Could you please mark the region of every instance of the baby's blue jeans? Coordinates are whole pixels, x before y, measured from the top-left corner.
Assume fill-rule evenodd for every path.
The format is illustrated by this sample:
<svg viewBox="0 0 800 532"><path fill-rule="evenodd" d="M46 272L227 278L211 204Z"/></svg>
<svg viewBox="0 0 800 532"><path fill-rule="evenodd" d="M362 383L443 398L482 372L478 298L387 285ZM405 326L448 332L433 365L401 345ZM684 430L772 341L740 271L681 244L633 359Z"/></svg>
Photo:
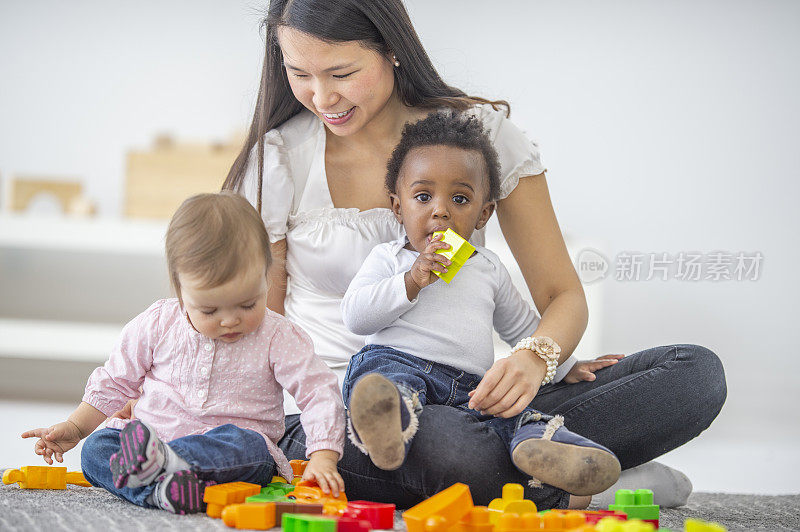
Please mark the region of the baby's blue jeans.
<svg viewBox="0 0 800 532"><path fill-rule="evenodd" d="M371 373L378 373L395 383L403 396L410 399L416 394L419 402L415 406L415 414L420 415L423 406L431 404L455 407L471 415L479 422L496 432L508 447L517 429L522 425L532 420L549 421L553 416L542 413L528 406L521 414L510 418L501 418L483 414L468 407L469 399L469 392L476 388L482 377L446 365L425 360L390 347L378 345L368 345L350 359L343 383L343 395L345 404L349 406L350 396L354 384L362 376Z"/></svg>
<svg viewBox="0 0 800 532"><path fill-rule="evenodd" d="M275 474L276 466L263 437L259 433L227 424L215 428L204 434L185 436L168 442L169 446L188 463L200 479L220 483L241 481L267 485ZM92 433L86 440L82 448L81 459L84 476L94 486L103 488L118 497L143 507L154 507L146 501L155 488L155 484L136 488L115 488L109 464L110 456L120 450L119 429L105 428Z"/></svg>

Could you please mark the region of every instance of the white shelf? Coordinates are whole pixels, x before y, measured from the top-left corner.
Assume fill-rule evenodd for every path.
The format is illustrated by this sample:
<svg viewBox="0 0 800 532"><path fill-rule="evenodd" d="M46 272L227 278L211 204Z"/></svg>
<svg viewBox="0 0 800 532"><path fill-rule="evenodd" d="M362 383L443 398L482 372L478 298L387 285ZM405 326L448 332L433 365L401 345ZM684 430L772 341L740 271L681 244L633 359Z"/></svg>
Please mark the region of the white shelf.
<svg viewBox="0 0 800 532"><path fill-rule="evenodd" d="M49 217L4 213L0 213L0 248L7 247L108 253L142 255L163 255L163 240L167 225L166 221L135 220L102 218Z"/></svg>
<svg viewBox="0 0 800 532"><path fill-rule="evenodd" d="M111 350L118 339L123 325L113 325L69 322L60 321L0 319L0 357L95 362L102 364L108 357Z"/></svg>

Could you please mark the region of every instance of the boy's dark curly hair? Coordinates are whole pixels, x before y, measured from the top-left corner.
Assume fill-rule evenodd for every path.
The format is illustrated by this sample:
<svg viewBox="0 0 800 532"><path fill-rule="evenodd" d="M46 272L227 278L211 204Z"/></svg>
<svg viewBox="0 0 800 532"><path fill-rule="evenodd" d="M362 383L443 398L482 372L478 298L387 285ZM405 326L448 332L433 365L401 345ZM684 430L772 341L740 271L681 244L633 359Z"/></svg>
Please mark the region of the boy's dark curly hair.
<svg viewBox="0 0 800 532"><path fill-rule="evenodd" d="M386 186L390 193L396 194L396 186L400 170L407 155L414 148L426 146L450 146L480 152L485 162L488 182L488 200L495 201L500 193L500 167L497 154L480 120L474 116L448 110L432 113L424 119L404 127L400 141L393 151L387 164Z"/></svg>

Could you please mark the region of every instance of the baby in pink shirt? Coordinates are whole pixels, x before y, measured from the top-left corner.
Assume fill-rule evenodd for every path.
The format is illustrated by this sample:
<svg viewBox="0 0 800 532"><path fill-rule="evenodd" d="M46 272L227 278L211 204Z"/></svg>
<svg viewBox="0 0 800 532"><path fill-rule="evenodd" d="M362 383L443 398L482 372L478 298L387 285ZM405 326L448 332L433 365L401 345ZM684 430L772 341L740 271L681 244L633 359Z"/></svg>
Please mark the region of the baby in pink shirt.
<svg viewBox="0 0 800 532"><path fill-rule="evenodd" d="M301 409L309 460L303 479L315 480L324 491L336 495L345 488L336 466L344 447L344 407L335 374L314 354L312 341L297 325L266 308L267 272L271 262L268 234L257 211L241 196L227 192L194 196L185 201L172 218L166 235L166 252L171 281L178 298L158 301L126 325L106 364L91 373L82 402L64 423L25 432L23 438L38 437L34 451L51 464L88 435L81 454L83 471L89 482L139 506L156 507L177 513L204 512L203 489L210 483L239 481L268 484L276 473L291 480L289 462L277 445L284 432L283 389L289 391ZM132 422L112 418L104 429L92 432L130 400L137 399Z"/></svg>

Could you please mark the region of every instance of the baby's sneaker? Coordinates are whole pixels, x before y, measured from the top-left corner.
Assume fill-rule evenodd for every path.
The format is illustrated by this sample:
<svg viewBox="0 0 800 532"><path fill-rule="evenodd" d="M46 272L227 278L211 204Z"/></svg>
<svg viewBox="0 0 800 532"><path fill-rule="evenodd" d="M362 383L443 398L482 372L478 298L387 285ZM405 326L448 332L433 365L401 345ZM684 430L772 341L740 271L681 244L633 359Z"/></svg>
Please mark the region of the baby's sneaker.
<svg viewBox="0 0 800 532"><path fill-rule="evenodd" d="M533 477L531 485L537 488L543 482L575 495L592 495L603 491L614 484L620 476L621 467L617 458L610 450L590 440L568 430L563 424L563 416L557 416L546 422L537 414L533 414L540 418L520 426L510 444L511 459L519 470Z"/></svg>
<svg viewBox="0 0 800 532"><path fill-rule="evenodd" d="M127 424L120 433L120 450L110 457L110 466L115 487L120 488L125 487L134 488L152 484L164 470L164 466L166 459L164 445L158 438L152 428L140 420L136 419Z"/></svg>
<svg viewBox="0 0 800 532"><path fill-rule="evenodd" d="M417 416L413 409L413 400L404 397L397 386L390 380L378 374L373 373L364 376L355 383L350 398L349 408L348 431L350 439L357 448L369 456L374 465L383 470L395 470L403 464L412 438L416 432L418 424Z"/></svg>
<svg viewBox="0 0 800 532"><path fill-rule="evenodd" d="M207 486L215 484L215 482L200 480L195 473L189 470L182 470L162 476L158 481L152 496L152 502L155 506L175 514L192 514L206 511L206 504L204 500L204 491Z"/></svg>

